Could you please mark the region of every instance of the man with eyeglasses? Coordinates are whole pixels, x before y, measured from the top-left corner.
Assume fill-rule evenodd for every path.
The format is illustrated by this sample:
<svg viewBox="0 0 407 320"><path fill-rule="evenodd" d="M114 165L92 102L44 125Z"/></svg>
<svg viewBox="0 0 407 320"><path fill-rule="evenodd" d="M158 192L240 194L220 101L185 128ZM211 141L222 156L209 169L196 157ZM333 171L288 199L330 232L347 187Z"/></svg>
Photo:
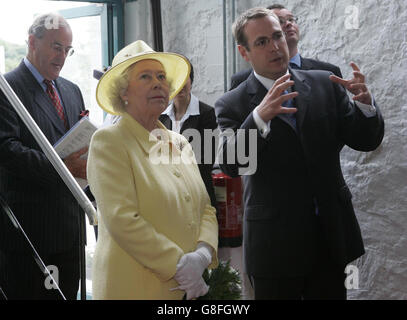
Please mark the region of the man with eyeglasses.
<svg viewBox="0 0 407 320"><path fill-rule="evenodd" d="M266 7L275 13L278 17L282 28L285 34L286 39L289 51L290 63L290 67L295 69L310 70L326 70L332 72L338 77L342 77L340 68L332 64L314 59L304 58L299 54L298 45L300 34L299 27L297 23L297 18L290 11L280 4L274 4ZM234 74L231 78L231 90L235 88L242 82L247 79L253 69L247 69Z"/></svg>
<svg viewBox="0 0 407 320"><path fill-rule="evenodd" d="M1 91L0 98L0 193L14 213L46 266L55 266L57 271L54 275L61 290L67 299L76 299L79 282L79 232L78 217L81 210L77 202L70 192L15 111ZM73 53L71 28L62 16L55 14L45 14L36 18L29 29L28 46L28 54L18 67L5 75L8 82L49 141L53 145L78 121L81 113L84 109L84 103L79 86L59 76L67 57ZM13 227L5 214L0 213L0 284L9 299L60 299L59 292L49 285L28 250L26 244ZM74 177L86 178L86 160L79 158L87 149L83 149L62 160Z"/></svg>
<svg viewBox="0 0 407 320"><path fill-rule="evenodd" d="M243 253L246 272L250 278L254 288L255 299L346 299L345 272L346 265L364 254L363 241L352 203L352 195L342 175L340 160L340 150L346 145L354 150L367 152L375 150L381 143L384 133L384 123L379 108L374 102L363 75L356 64L352 63L353 79L345 80L323 70L303 70L288 68L289 54L284 32L276 15L266 8L253 8L243 13L233 24L233 31L239 52L244 59L252 65L254 72L238 87L226 93L215 102L215 110L218 125L222 132L220 136L218 158L222 171L231 177L242 176L244 189ZM247 159L241 160L242 149L257 164L255 172L247 164Z"/></svg>

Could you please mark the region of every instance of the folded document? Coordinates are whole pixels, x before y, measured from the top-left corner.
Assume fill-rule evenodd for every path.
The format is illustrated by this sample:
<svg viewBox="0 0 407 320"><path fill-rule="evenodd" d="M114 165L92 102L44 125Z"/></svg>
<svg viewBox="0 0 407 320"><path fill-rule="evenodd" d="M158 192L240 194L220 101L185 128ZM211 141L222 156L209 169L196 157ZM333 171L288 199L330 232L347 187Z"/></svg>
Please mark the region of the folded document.
<svg viewBox="0 0 407 320"><path fill-rule="evenodd" d="M89 145L93 134L98 128L89 119L89 117L84 117L79 121L63 136L55 143L54 148L58 155L63 159L75 152ZM87 184L87 180L74 177L83 190ZM83 158L87 158L88 153L86 153L80 157Z"/></svg>

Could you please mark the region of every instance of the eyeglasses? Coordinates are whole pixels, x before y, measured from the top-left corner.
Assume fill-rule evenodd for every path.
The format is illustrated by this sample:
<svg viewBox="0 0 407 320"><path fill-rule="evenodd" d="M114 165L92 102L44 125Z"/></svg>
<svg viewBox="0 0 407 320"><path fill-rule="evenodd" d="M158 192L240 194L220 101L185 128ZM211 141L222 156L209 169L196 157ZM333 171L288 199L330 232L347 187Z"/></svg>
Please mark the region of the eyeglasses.
<svg viewBox="0 0 407 320"><path fill-rule="evenodd" d="M281 25L285 25L288 22L292 24L297 23L298 19L297 17L292 16L285 19L281 17L279 17L279 20Z"/></svg>
<svg viewBox="0 0 407 320"><path fill-rule="evenodd" d="M283 40L284 38L284 36L282 32L277 32L273 34L272 37L268 37L264 36L257 39L256 40L253 45L254 47L259 48L263 48L267 47L270 43L271 41L278 42Z"/></svg>
<svg viewBox="0 0 407 320"><path fill-rule="evenodd" d="M55 42L51 44L51 48L56 52L59 54L63 53L68 57L73 55L74 51L74 50L71 46L65 47L60 44L56 42Z"/></svg>

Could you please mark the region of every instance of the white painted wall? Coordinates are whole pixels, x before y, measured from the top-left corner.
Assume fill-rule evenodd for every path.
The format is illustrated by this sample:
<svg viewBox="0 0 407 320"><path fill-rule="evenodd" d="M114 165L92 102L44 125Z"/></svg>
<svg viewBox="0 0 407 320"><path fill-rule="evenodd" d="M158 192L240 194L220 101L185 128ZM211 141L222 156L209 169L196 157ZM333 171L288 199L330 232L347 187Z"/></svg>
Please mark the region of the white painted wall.
<svg viewBox="0 0 407 320"><path fill-rule="evenodd" d="M0 71L1 73L5 73L5 50L4 46L0 46Z"/></svg>

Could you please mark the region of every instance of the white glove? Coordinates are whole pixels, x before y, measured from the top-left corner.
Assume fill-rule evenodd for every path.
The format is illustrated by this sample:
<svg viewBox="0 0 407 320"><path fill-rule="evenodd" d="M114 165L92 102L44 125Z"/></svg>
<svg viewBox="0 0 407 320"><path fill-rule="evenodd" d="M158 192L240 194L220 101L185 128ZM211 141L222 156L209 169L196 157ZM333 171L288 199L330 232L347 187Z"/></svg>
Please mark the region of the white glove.
<svg viewBox="0 0 407 320"><path fill-rule="evenodd" d="M187 300L189 300L203 296L209 291L209 287L205 282L203 278L201 277L198 282L197 282L192 286L188 288L182 289L185 290L187 296Z"/></svg>
<svg viewBox="0 0 407 320"><path fill-rule="evenodd" d="M193 283L191 283L187 286L185 285L181 285L175 288L170 289L170 291L179 290L184 290L186 294L186 299L189 300L202 296L207 294L209 290L209 286L207 285L202 277L200 277L200 278L197 282Z"/></svg>
<svg viewBox="0 0 407 320"><path fill-rule="evenodd" d="M204 242L200 242L194 252L182 255L177 265L177 269L174 279L181 285L177 287L169 290L185 290L187 294L187 299L192 299L201 295L204 295L208 292L209 288L203 280L202 275L205 269L210 263L212 259L212 248Z"/></svg>
<svg viewBox="0 0 407 320"><path fill-rule="evenodd" d="M174 278L181 286L186 287L191 287L194 283L198 282L202 275L204 271L210 263L212 259L211 247L205 243L201 242L197 245L197 249L193 252L185 254L181 257L177 265L177 270Z"/></svg>

